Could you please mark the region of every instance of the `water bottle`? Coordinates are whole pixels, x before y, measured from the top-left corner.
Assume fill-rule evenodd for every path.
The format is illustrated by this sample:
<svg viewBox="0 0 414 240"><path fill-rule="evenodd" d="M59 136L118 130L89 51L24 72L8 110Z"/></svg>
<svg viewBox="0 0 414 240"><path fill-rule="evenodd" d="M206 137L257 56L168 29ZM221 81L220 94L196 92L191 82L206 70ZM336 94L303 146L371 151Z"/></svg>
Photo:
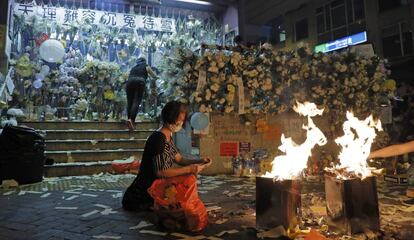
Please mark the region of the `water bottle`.
<svg viewBox="0 0 414 240"><path fill-rule="evenodd" d="M407 183L408 181L407 196L413 198L414 198L414 159L412 159L411 162L411 164L408 170L407 171Z"/></svg>

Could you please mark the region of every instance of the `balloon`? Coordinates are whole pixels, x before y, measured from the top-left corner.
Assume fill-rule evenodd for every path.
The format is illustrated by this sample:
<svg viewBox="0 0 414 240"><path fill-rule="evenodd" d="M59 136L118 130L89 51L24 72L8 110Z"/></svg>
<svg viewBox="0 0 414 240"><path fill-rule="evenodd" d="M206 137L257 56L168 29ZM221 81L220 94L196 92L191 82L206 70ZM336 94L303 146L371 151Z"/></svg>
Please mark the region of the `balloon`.
<svg viewBox="0 0 414 240"><path fill-rule="evenodd" d="M192 127L197 130L202 130L204 129L208 126L209 122L208 116L206 114L199 112L197 112L193 114L190 121Z"/></svg>
<svg viewBox="0 0 414 240"><path fill-rule="evenodd" d="M50 71L50 67L46 65L43 65L41 69L41 73L43 73L43 75L47 75Z"/></svg>
<svg viewBox="0 0 414 240"><path fill-rule="evenodd" d="M42 81L37 80L33 82L33 87L37 89L41 88L43 84Z"/></svg>
<svg viewBox="0 0 414 240"><path fill-rule="evenodd" d="M35 77L36 81L41 81L46 77L41 73L37 73L36 75L35 73Z"/></svg>
<svg viewBox="0 0 414 240"><path fill-rule="evenodd" d="M61 42L60 42L56 40L50 39L43 42L40 47L39 52L42 59L48 62L52 62L53 63L58 62L62 60L65 54L65 50Z"/></svg>

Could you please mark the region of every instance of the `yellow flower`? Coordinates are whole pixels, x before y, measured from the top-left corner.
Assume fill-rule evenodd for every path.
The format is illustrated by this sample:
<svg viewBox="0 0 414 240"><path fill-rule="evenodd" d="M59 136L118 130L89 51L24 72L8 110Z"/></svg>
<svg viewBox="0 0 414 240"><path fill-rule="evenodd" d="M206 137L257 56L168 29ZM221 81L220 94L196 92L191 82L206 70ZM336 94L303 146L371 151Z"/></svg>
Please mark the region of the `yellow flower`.
<svg viewBox="0 0 414 240"><path fill-rule="evenodd" d="M378 92L380 89L379 83L378 85L377 83L373 85L372 89L374 92Z"/></svg>
<svg viewBox="0 0 414 240"><path fill-rule="evenodd" d="M385 81L383 85L383 87L385 90L394 91L396 88L396 84L395 80L391 79L390 79L386 81Z"/></svg>
<svg viewBox="0 0 414 240"><path fill-rule="evenodd" d="M219 84L215 83L209 88L214 92L217 92L219 90L220 86Z"/></svg>
<svg viewBox="0 0 414 240"><path fill-rule="evenodd" d="M235 86L231 84L228 84L227 87L228 92L230 93L234 93L235 91Z"/></svg>

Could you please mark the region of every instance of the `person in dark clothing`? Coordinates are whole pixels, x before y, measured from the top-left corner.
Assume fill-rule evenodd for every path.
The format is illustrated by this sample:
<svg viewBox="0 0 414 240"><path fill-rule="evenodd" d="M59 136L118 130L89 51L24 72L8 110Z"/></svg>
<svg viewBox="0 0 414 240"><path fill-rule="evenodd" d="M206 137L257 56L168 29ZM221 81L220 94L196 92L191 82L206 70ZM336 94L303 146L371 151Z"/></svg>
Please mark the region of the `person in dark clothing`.
<svg viewBox="0 0 414 240"><path fill-rule="evenodd" d="M178 151L172 140L172 133L179 131L186 119L186 105L176 101L171 101L166 104L161 113L162 127L152 133L146 142L142 159L138 175L127 189L122 200L122 205L125 210L139 211L148 210L153 206L153 200L147 191L156 179L173 177L182 175L197 174L211 164L211 160L206 158L195 160L185 159ZM174 162L182 166L180 167L173 167Z"/></svg>
<svg viewBox="0 0 414 240"><path fill-rule="evenodd" d="M139 107L141 103L146 87L146 83L148 76L154 79L157 77L155 73L152 70L147 64L145 58L142 57L137 60L137 64L131 69L126 85L127 103L127 110L128 118L127 125L128 129L132 131L134 129L134 125L135 119L138 113Z"/></svg>

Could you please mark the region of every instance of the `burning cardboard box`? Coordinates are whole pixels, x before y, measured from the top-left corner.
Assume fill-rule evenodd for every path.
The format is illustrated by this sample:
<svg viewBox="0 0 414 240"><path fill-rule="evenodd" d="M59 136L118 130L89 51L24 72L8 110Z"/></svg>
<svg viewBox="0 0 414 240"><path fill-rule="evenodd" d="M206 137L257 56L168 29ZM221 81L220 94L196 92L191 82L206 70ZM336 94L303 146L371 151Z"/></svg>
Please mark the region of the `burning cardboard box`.
<svg viewBox="0 0 414 240"><path fill-rule="evenodd" d="M328 219L328 224L340 232L350 234L361 233L367 230L375 231L379 231L380 227L378 200L376 184L376 178L372 176L373 168L368 167L367 160L373 140L376 136L376 130L381 130L381 123L375 121L371 116L364 120L360 120L348 111L347 116L347 121L343 124L344 135L336 139L336 143L342 147L339 157L340 164L334 167L326 169L325 182L325 189Z"/></svg>
<svg viewBox="0 0 414 240"><path fill-rule="evenodd" d="M307 166L307 161L311 155L311 151L315 145L322 145L326 144L326 138L320 129L316 127L311 118L317 115L322 115L323 111L317 108L315 104L307 102L303 104L298 103L294 110L300 114L308 117L308 125L303 126L307 133L305 142L300 145L296 144L291 138L286 138L282 133L280 150L286 154L275 157L272 163L272 171L267 173L261 177L256 177L256 224L258 229L265 229L274 228L282 225L287 229L293 229L300 223L301 211L301 184L299 179L302 172Z"/></svg>

